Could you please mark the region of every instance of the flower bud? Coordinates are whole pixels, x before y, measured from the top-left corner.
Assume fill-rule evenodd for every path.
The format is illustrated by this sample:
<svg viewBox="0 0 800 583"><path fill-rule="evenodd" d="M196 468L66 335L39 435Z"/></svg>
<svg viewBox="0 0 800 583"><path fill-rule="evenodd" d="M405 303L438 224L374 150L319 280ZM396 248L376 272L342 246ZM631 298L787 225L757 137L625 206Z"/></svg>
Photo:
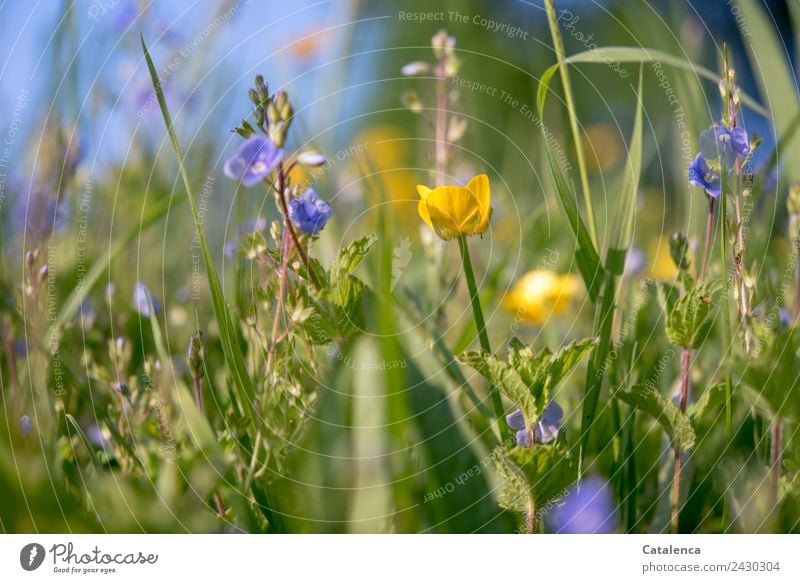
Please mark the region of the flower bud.
<svg viewBox="0 0 800 583"><path fill-rule="evenodd" d="M194 378L202 378L204 375L204 365L207 349L205 338L202 331L196 331L190 338L187 350L187 364Z"/></svg>
<svg viewBox="0 0 800 583"><path fill-rule="evenodd" d="M325 156L314 150L307 150L300 153L297 158L298 163L307 167L318 167L324 165L327 160Z"/></svg>
<svg viewBox="0 0 800 583"><path fill-rule="evenodd" d="M406 76L413 76L423 74L429 72L430 68L429 64L424 62L419 61L415 61L404 65L401 69L401 73Z"/></svg>

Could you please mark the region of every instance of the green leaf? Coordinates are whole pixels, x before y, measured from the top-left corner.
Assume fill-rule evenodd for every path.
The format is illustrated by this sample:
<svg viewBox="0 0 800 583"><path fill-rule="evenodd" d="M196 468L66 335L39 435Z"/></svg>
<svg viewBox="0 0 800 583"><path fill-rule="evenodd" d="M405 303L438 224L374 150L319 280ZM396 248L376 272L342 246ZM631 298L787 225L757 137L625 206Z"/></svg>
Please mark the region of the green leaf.
<svg viewBox="0 0 800 583"><path fill-rule="evenodd" d="M331 284L334 286L344 275L351 274L366 256L377 241L375 234L370 234L352 242L340 251L330 270L331 276Z"/></svg>
<svg viewBox="0 0 800 583"><path fill-rule="evenodd" d="M532 423L540 418L551 399L552 393L556 387L581 360L589 353L596 343L594 339L584 339L572 342L554 354L546 348L538 352L514 338L510 341L507 361L505 362L486 352L469 351L460 355L458 361L475 369L520 408L527 422Z"/></svg>
<svg viewBox="0 0 800 583"><path fill-rule="evenodd" d="M687 451L695 445L695 433L688 415L682 413L675 403L662 395L659 391L654 388L637 385L628 391L621 390L616 392L616 396L625 403L640 410L655 419L665 432L672 439L675 448L681 451Z"/></svg>
<svg viewBox="0 0 800 583"><path fill-rule="evenodd" d="M173 123L164 98L163 90L154 65L141 34L140 40L155 92L177 162L191 208L205 266L214 310L218 325L225 360L238 395L238 399L244 409L244 413L249 419L253 419L252 405L254 394L252 383L247 370L239 341L239 336L228 309L220 282L203 231L203 223L199 215L188 174L185 167Z"/></svg>
<svg viewBox="0 0 800 583"><path fill-rule="evenodd" d="M709 318L713 308L713 296L720 288L719 280L713 280L699 285L692 286L681 296L676 288L672 285L660 282L658 286L659 296L666 313L666 333L671 343L683 348L698 348L706 336L713 319Z"/></svg>
<svg viewBox="0 0 800 583"><path fill-rule="evenodd" d="M577 479L577 469L568 451L557 444L530 448L515 447L511 448L498 448L493 455L496 469L501 480L501 486L497 501L502 507L521 512L529 511L531 502L535 509L542 509L551 501L563 498L569 488Z"/></svg>
<svg viewBox="0 0 800 583"><path fill-rule="evenodd" d="M500 391L520 408L526 420L539 420L546 406L545 395L541 392L535 393L533 388L527 384L521 374L508 363L499 360L491 354L481 351L468 351L460 355L458 359L460 363L472 367L491 383L497 387Z"/></svg>
<svg viewBox="0 0 800 583"><path fill-rule="evenodd" d="M782 419L800 421L800 328L791 327L787 329L774 331L765 338L763 346L757 359L749 358L738 363L743 372L743 381L760 395L760 401L768 406L771 414Z"/></svg>
<svg viewBox="0 0 800 583"><path fill-rule="evenodd" d="M715 412L724 407L726 398L724 383L720 383L705 389L699 399L688 407L687 413L692 420L700 420L713 414L716 419Z"/></svg>

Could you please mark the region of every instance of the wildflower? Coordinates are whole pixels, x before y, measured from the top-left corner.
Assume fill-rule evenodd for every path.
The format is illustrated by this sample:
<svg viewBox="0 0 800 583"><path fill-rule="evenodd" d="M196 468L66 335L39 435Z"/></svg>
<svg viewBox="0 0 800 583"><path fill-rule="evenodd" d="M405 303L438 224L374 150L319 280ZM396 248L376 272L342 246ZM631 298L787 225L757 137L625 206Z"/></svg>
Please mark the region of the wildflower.
<svg viewBox="0 0 800 583"><path fill-rule="evenodd" d="M473 178L466 187L454 186L447 186L431 189L423 185L416 186L421 198L418 204L418 212L423 221L431 227L441 239L446 240L462 236L482 234L487 230L492 213L490 188L488 178L484 173Z"/></svg>
<svg viewBox="0 0 800 583"><path fill-rule="evenodd" d="M109 443L99 426L95 424L90 424L86 429L85 433L89 442L100 449L109 449Z"/></svg>
<svg viewBox="0 0 800 583"><path fill-rule="evenodd" d="M555 401L551 401L547 406L541 417L537 422L533 424L533 433L535 442L538 443L546 444L556 439L561 428L560 420L563 416L563 410ZM523 447L528 447L531 445L530 440L530 434L522 413L519 408L514 411L505 418L509 426L516 431L516 441L518 446Z"/></svg>
<svg viewBox="0 0 800 583"><path fill-rule="evenodd" d="M642 274L647 266L647 260L645 255L641 249L636 248L632 248L627 255L624 270L624 276L627 278L635 278Z"/></svg>
<svg viewBox="0 0 800 583"><path fill-rule="evenodd" d="M548 524L551 530L556 533L573 534L606 534L611 533L615 530L617 522L616 509L611 490L605 481L597 477L590 477L583 480L570 491L565 500L548 515Z"/></svg>
<svg viewBox="0 0 800 583"><path fill-rule="evenodd" d="M246 140L238 149L235 155L224 164L224 174L233 180L238 180L246 187L252 187L270 174L283 159L284 154L283 150L277 148L271 140L262 136L253 136Z"/></svg>
<svg viewBox="0 0 800 583"><path fill-rule="evenodd" d="M780 308L779 313L779 317L778 319L780 328L789 328L792 324L794 319L791 313L785 308Z"/></svg>
<svg viewBox="0 0 800 583"><path fill-rule="evenodd" d="M717 125L712 128L701 133L700 138L700 145L702 156L708 160L718 160L727 167L732 167L738 155L739 156L747 156L750 151L749 141L746 131L742 128L734 128L730 129L726 127Z"/></svg>
<svg viewBox="0 0 800 583"><path fill-rule="evenodd" d="M160 312L160 308L153 297L151 292L145 284L141 282L137 282L133 292L133 302L135 310L142 316L146 318L149 318L151 314L150 309L150 303L152 303L154 310L156 314Z"/></svg>
<svg viewBox="0 0 800 583"><path fill-rule="evenodd" d="M23 415L20 420L20 428L22 436L25 437L29 434L32 429L32 421L28 415Z"/></svg>
<svg viewBox="0 0 800 583"><path fill-rule="evenodd" d="M533 325L542 325L551 314L556 315L564 313L568 308L572 299L577 296L580 286L580 280L573 274L560 275L548 270L535 270L527 273L520 278L503 301L503 307L514 314L520 320Z"/></svg>
<svg viewBox="0 0 800 583"><path fill-rule="evenodd" d="M303 232L308 235L314 235L318 233L322 230L332 215L333 211L328 203L318 197L313 189L308 189L301 197L291 200L288 204L288 211L289 217L293 224Z"/></svg>
<svg viewBox="0 0 800 583"><path fill-rule="evenodd" d="M689 179L690 184L703 188L708 195L714 198L719 198L721 191L721 187L720 178L708 165L702 154L698 154L694 161L690 163L688 171Z"/></svg>

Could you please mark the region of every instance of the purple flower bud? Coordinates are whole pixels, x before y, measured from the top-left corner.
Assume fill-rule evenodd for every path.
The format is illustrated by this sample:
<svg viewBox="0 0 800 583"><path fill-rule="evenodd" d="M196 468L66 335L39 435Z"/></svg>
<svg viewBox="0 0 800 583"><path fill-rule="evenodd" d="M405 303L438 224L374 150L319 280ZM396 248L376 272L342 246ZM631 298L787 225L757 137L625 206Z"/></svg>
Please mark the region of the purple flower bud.
<svg viewBox="0 0 800 583"><path fill-rule="evenodd" d="M735 128L731 129L717 125L712 128L701 133L700 138L700 146L703 157L708 160L714 160L718 159L728 168L732 167L736 160L737 156L747 156L750 151L749 140L746 131L742 128Z"/></svg>
<svg viewBox="0 0 800 583"><path fill-rule="evenodd" d="M708 195L714 198L719 198L721 192L720 177L712 170L708 166L702 154L698 154L694 161L690 163L688 171L689 179L690 184L703 188Z"/></svg>
<svg viewBox="0 0 800 583"><path fill-rule="evenodd" d="M598 477L588 477L575 486L561 503L548 514L547 523L551 532L567 534L609 534L615 530L617 523L617 513L612 491L604 480Z"/></svg>
<svg viewBox="0 0 800 583"><path fill-rule="evenodd" d="M328 203L318 197L313 189L308 189L301 197L291 200L288 204L288 209L289 217L293 224L304 233L310 235L314 235L321 231L332 215L333 211Z"/></svg>
<svg viewBox="0 0 800 583"><path fill-rule="evenodd" d="M28 415L23 415L20 420L20 428L22 436L25 437L29 434L32 429L32 421Z"/></svg>
<svg viewBox="0 0 800 583"><path fill-rule="evenodd" d="M283 159L284 152L275 146L271 140L262 136L253 136L244 142L238 149L235 155L224 164L224 172L227 177L239 181L246 187L251 187L270 175L271 173Z"/></svg>

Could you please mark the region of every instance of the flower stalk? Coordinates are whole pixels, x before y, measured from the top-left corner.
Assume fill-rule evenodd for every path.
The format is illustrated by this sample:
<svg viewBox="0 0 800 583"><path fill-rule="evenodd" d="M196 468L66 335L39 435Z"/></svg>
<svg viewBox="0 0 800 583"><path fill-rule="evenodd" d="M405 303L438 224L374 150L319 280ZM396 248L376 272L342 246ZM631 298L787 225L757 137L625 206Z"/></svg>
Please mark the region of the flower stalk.
<svg viewBox="0 0 800 583"><path fill-rule="evenodd" d="M682 451L676 446L674 449L674 465L671 498L672 503L671 522L672 532L676 535L679 531L680 493L682 466ZM679 406L682 414L685 414L688 400L689 383L689 379L691 360L691 349L687 347L683 347L681 354L681 376L680 381L681 385Z"/></svg>
<svg viewBox="0 0 800 583"><path fill-rule="evenodd" d="M469 249L465 236L461 234L458 238L463 267L474 318L476 325L481 349L488 353L492 352L488 336L475 280ZM498 389L490 382L489 390L500 431L502 442L506 442L510 437L509 430L502 421L504 417L504 412L501 398Z"/></svg>

